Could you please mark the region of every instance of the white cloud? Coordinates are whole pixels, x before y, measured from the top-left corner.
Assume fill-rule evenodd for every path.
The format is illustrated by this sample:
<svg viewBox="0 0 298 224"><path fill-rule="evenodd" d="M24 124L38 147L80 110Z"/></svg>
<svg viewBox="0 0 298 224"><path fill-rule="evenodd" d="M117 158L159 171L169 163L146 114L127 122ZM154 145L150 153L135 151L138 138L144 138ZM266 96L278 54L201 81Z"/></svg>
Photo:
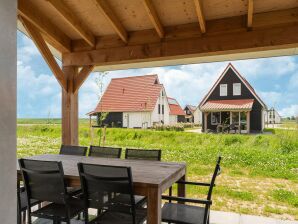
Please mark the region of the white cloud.
<svg viewBox="0 0 298 224"><path fill-rule="evenodd" d="M292 105L288 107L284 108L281 110L279 112L282 117L285 117L298 116L298 104L294 104L296 105Z"/></svg>
<svg viewBox="0 0 298 224"><path fill-rule="evenodd" d="M17 75L18 83L18 115L22 117L46 117L49 115L52 117L61 117L61 89L57 81L53 75L37 74L33 71L31 66L27 65L20 61L18 61L17 65L17 69L18 77Z"/></svg>
<svg viewBox="0 0 298 224"><path fill-rule="evenodd" d="M37 48L34 44L32 40L27 37L28 36L23 35L21 39L22 46L17 48L17 55L18 61L20 61L23 63L27 63L31 61L34 56L39 56L40 54Z"/></svg>
<svg viewBox="0 0 298 224"><path fill-rule="evenodd" d="M274 91L267 91L269 92L261 91L257 91L258 95L264 100L268 107L273 107L271 106L275 107L282 102L283 98L283 97L282 93Z"/></svg>

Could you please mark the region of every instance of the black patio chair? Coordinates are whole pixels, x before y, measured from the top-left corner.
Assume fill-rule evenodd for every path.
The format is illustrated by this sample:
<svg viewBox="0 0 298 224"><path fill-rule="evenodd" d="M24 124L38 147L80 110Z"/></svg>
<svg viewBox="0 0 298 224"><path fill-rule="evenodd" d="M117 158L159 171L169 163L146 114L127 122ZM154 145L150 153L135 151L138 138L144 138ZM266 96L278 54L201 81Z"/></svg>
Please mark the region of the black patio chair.
<svg viewBox="0 0 298 224"><path fill-rule="evenodd" d="M88 164L79 163L78 166L83 192L85 207L84 212L85 224L91 223L89 222L88 208L94 208L101 211L98 215L92 222L93 223L107 223L111 224L115 223L128 224L135 224L144 222L146 218L146 209L136 207L135 201L132 176L130 167L125 167L111 166ZM127 194L130 200L122 203L106 197L111 194L115 195L120 194Z"/></svg>
<svg viewBox="0 0 298 224"><path fill-rule="evenodd" d="M82 156L86 156L86 155L88 148L88 147L81 146L67 145L61 145L60 152L59 154L64 155L73 155Z"/></svg>
<svg viewBox="0 0 298 224"><path fill-rule="evenodd" d="M88 156L95 157L112 158L120 158L121 156L122 148L107 147L95 146L90 146L90 148Z"/></svg>
<svg viewBox="0 0 298 224"><path fill-rule="evenodd" d="M70 220L76 216L83 211L84 206L82 200L75 198L68 194L64 179L64 174L61 162L49 161L42 161L34 160L20 159L19 162L20 169L22 173L24 184L26 190L28 214L28 224L32 224L31 220L32 216L51 220L55 223L65 222L68 224L70 224ZM49 204L45 205L38 209L32 212L30 204L31 200L35 200L48 202Z"/></svg>
<svg viewBox="0 0 298 224"><path fill-rule="evenodd" d="M61 145L60 152L59 154L62 155L69 155L82 156L86 156L88 148L88 147L81 146L67 145ZM81 192L81 188L77 187L67 187L68 192L74 196L80 194Z"/></svg>
<svg viewBox="0 0 298 224"><path fill-rule="evenodd" d="M161 161L161 150L153 150L137 149L133 149L127 148L125 154L125 159L140 160L160 161Z"/></svg>
<svg viewBox="0 0 298 224"><path fill-rule="evenodd" d="M18 185L17 190L17 224L21 224L26 222L26 214L28 206L27 198L27 194L25 190L25 187L19 187ZM30 207L34 207L35 206L40 205L41 202L37 200L31 200L30 203Z"/></svg>
<svg viewBox="0 0 298 224"><path fill-rule="evenodd" d="M171 195L171 189L169 196L162 196L162 199L170 201L165 203L162 209L162 221L170 223L197 224L209 224L210 205L211 207L212 203L211 199L213 188L215 185L215 181L216 177L220 174L220 165L221 157L219 157L210 183L205 183L185 181L179 181L176 183L187 185L204 186L209 187L208 196L207 194L207 199L195 199L179 197L175 197ZM194 203L204 205L204 207L182 204L185 203ZM172 201L180 202L178 203L172 203Z"/></svg>

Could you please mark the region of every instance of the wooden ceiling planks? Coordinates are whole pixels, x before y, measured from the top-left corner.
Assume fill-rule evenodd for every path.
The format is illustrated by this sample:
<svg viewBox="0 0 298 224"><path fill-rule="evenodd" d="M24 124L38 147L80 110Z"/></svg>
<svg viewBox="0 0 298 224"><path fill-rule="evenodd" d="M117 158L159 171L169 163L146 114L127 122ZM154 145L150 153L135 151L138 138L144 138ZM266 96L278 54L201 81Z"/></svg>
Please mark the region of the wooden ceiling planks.
<svg viewBox="0 0 298 224"><path fill-rule="evenodd" d="M92 47L96 46L95 45L95 38L92 33L88 30L79 18L73 13L71 9L60 0L48 0L48 1L64 19L81 37L83 39Z"/></svg>
<svg viewBox="0 0 298 224"><path fill-rule="evenodd" d="M246 31L247 27L255 30L286 25L297 25L298 13L298 0L268 0L264 1L256 0L205 0L203 1L197 0L90 0L86 1L80 0L26 0L26 5L24 4L19 4L19 14L22 15L22 7L27 6L27 13L36 20L32 22L38 29L42 31L46 41L62 52L87 51L94 49L106 49L112 47L122 47L136 45L142 45L158 43L162 41L180 40L192 38L203 38L212 35L222 35L229 33ZM60 2L64 7L51 4L53 2ZM20 3L24 3L25 0L18 0ZM30 12L31 7L37 10Z"/></svg>

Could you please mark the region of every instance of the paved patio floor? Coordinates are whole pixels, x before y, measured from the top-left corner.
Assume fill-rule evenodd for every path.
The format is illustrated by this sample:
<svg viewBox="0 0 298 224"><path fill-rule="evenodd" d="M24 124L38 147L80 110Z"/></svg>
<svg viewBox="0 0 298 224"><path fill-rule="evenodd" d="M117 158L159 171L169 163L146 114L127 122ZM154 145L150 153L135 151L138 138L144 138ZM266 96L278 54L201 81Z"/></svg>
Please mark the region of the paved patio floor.
<svg viewBox="0 0 298 224"><path fill-rule="evenodd" d="M210 224L298 224L298 221L281 220L272 218L264 217L260 216L246 215L235 213L227 212L215 211L211 211L211 213ZM49 221L40 219L36 221L35 220L34 224L50 224L53 222ZM83 224L83 222L78 220L72 220L71 224Z"/></svg>

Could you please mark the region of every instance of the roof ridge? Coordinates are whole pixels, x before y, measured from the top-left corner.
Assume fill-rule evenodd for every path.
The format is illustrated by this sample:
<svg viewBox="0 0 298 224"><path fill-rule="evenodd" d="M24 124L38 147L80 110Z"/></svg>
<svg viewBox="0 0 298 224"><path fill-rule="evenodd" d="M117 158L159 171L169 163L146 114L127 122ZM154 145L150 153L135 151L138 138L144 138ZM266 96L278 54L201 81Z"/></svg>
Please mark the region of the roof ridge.
<svg viewBox="0 0 298 224"><path fill-rule="evenodd" d="M138 78L145 77L154 76L158 77L158 74L146 74L144 75L139 75L131 76L121 77L115 78L111 78L111 80L122 79Z"/></svg>

